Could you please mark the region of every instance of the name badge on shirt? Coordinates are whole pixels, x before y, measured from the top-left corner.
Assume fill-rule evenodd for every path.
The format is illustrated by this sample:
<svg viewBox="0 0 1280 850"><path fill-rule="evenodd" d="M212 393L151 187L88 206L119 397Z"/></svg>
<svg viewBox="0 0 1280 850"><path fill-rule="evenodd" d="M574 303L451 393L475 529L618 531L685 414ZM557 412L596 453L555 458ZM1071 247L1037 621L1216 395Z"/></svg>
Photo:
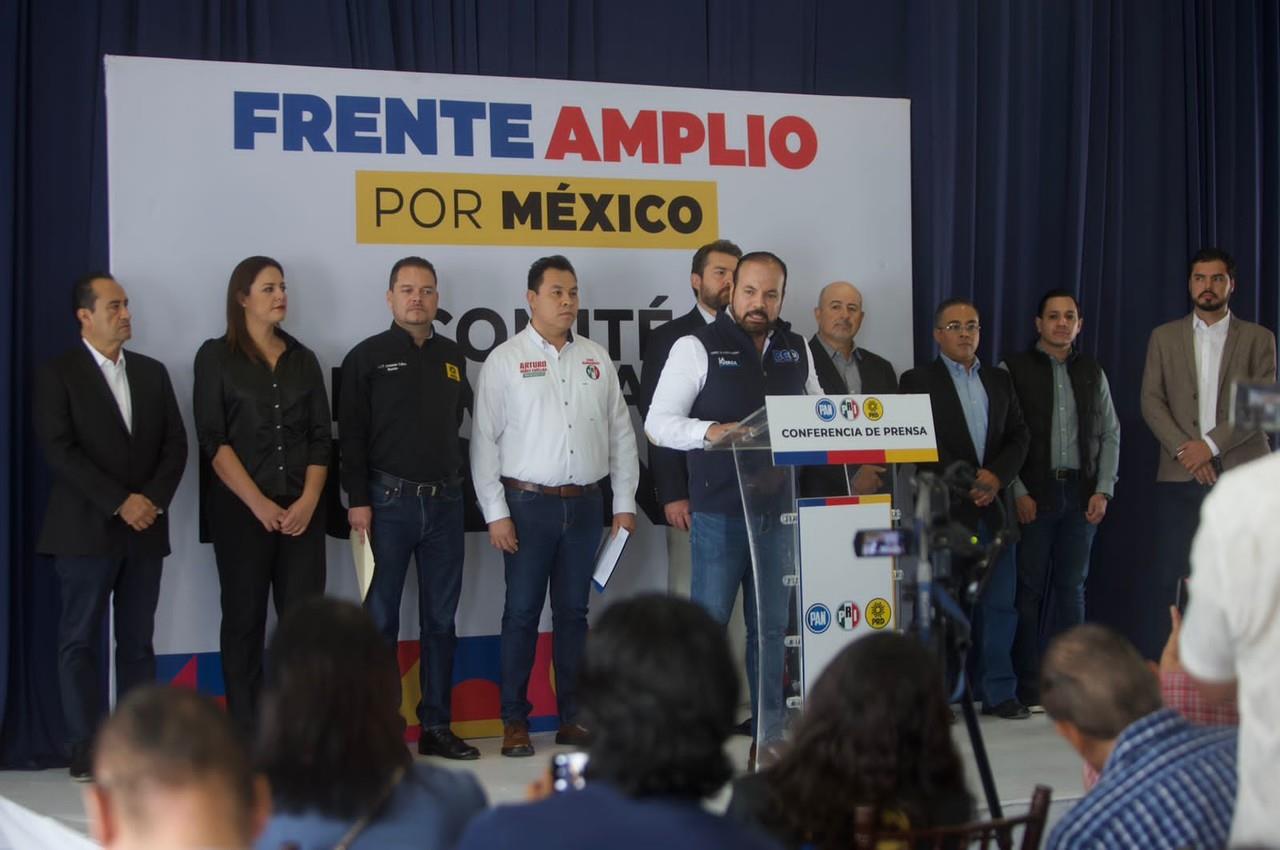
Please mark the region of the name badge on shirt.
<svg viewBox="0 0 1280 850"><path fill-rule="evenodd" d="M461 382L461 376L459 368L455 364L449 363L445 363L445 373L447 378L456 382Z"/></svg>
<svg viewBox="0 0 1280 850"><path fill-rule="evenodd" d="M715 351L709 352L709 357L713 357L719 367L739 367L738 352L733 350L726 351Z"/></svg>
<svg viewBox="0 0 1280 850"><path fill-rule="evenodd" d="M402 361L383 363L375 365L375 369L387 373L393 373L408 366L407 362Z"/></svg>
<svg viewBox="0 0 1280 850"><path fill-rule="evenodd" d="M535 361L522 361L519 365L519 370L522 378L529 378L542 377L547 374L547 360L537 360Z"/></svg>

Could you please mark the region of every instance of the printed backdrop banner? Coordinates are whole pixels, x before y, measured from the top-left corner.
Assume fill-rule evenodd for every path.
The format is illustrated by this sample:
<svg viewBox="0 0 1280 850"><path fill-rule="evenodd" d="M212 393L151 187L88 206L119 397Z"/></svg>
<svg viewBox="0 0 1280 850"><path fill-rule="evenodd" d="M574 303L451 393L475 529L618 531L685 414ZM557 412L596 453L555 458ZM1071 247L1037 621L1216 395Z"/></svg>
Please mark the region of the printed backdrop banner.
<svg viewBox="0 0 1280 850"><path fill-rule="evenodd" d="M691 308L690 260L697 247L718 237L779 254L790 266L783 316L810 335L818 290L826 281L852 280L863 290L867 318L858 343L888 357L900 371L912 352L909 181L909 103L903 100L785 95L538 80L110 57L106 58L111 268L130 294L136 349L166 362L184 411L193 448L191 465L169 513L174 554L166 561L155 643L173 677L216 691L219 595L211 545L199 543L196 455L190 417L193 357L200 342L225 330L225 288L232 267L244 257L263 253L281 261L290 290L287 329L315 352L331 378L354 343L389 326L386 273L399 257L422 254L438 269L442 310L436 328L464 346L473 383L489 350L527 325L525 286L528 265L539 256L564 252L577 267L583 301L577 331L607 345L634 406L643 345L651 329ZM503 600L503 566L474 510L469 520L464 585L458 620L464 701L461 714L476 722L496 716L496 641ZM596 612L607 599L666 584L666 553L661 531L644 518ZM328 592L357 598L349 544L334 538L329 545ZM402 638L416 638L416 590L412 577L404 595ZM414 659L406 662L406 685L415 684Z"/></svg>

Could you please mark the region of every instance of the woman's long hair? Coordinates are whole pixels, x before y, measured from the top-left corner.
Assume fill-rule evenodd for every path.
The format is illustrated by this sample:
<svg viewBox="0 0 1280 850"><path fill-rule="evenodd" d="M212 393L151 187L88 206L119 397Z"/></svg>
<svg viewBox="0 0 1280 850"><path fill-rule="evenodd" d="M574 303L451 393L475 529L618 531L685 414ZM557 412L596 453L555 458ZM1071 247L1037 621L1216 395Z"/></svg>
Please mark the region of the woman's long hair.
<svg viewBox="0 0 1280 850"><path fill-rule="evenodd" d="M773 831L822 848L847 847L855 831L855 807L869 805L903 814L915 828L935 823L938 801L967 797L962 762L950 735L950 713L943 691L942 676L931 654L914 639L894 633L877 633L850 644L828 665L806 700L806 710L792 747L765 775L769 793L762 822Z"/></svg>
<svg viewBox="0 0 1280 850"><path fill-rule="evenodd" d="M270 643L259 720L256 751L257 766L269 777L276 809L288 812L315 810L334 818L353 818L368 811L381 795L398 767L408 767L412 760L403 740L405 724L400 714L400 684L397 660L367 614L357 604L320 596L300 604L283 618Z"/></svg>
<svg viewBox="0 0 1280 850"><path fill-rule="evenodd" d="M273 267L283 275L282 266L272 258L264 256L252 256L243 260L233 269L228 283L226 303L226 339L228 347L234 352L246 357L252 362L265 362L265 357L248 333L244 307L239 298L249 295L253 283L259 273L266 268Z"/></svg>

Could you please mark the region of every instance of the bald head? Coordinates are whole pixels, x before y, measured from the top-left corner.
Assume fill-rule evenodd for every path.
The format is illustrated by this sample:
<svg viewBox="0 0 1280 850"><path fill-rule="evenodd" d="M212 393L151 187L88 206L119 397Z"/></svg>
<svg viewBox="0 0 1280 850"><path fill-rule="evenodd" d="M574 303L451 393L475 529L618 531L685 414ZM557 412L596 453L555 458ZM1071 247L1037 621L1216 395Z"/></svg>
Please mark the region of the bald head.
<svg viewBox="0 0 1280 850"><path fill-rule="evenodd" d="M860 329L864 316L862 294L851 282L837 281L825 285L819 294L819 302L814 314L817 321L819 336L832 348L847 352L852 349L854 339Z"/></svg>

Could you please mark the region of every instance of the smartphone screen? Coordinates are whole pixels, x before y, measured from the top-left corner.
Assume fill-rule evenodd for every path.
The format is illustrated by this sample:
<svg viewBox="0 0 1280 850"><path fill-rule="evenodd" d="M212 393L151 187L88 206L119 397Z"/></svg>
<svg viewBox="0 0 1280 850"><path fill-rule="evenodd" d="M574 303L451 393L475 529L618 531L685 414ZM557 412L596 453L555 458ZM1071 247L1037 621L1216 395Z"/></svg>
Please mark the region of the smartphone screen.
<svg viewBox="0 0 1280 850"><path fill-rule="evenodd" d="M588 754L584 752L572 752L570 753L558 753L553 756L551 762L552 785L555 792L560 792L579 789L585 786L585 769L588 759Z"/></svg>

